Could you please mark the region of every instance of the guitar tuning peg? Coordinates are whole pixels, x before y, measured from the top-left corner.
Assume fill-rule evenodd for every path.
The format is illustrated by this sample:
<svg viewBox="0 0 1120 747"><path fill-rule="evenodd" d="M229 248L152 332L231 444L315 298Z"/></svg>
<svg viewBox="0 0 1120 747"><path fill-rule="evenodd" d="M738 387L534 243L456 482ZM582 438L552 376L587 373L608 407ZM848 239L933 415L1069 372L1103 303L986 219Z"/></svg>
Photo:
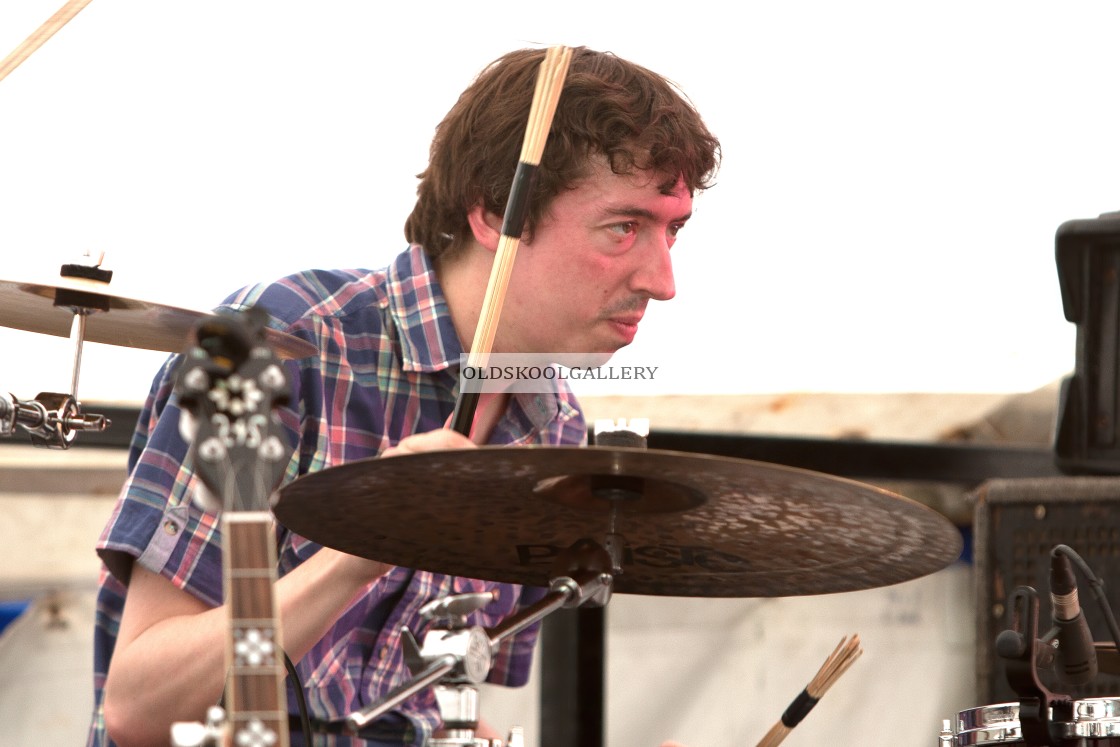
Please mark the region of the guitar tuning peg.
<svg viewBox="0 0 1120 747"><path fill-rule="evenodd" d="M207 712L207 719L206 723L192 722L175 722L171 728L171 743L173 747L221 747L225 740L226 715L224 709L213 705Z"/></svg>

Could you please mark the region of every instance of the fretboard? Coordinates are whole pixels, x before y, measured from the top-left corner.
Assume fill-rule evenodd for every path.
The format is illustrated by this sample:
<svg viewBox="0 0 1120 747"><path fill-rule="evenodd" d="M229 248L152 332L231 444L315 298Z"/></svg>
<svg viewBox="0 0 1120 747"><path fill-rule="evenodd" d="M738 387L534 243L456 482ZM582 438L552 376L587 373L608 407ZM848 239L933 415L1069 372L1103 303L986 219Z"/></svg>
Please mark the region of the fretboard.
<svg viewBox="0 0 1120 747"><path fill-rule="evenodd" d="M266 511L225 511L222 516L226 599L230 615L230 631L226 656L230 679L226 700L227 718L232 744L238 747L288 747L289 741L284 665L278 611L273 589L276 578L276 558L270 513Z"/></svg>

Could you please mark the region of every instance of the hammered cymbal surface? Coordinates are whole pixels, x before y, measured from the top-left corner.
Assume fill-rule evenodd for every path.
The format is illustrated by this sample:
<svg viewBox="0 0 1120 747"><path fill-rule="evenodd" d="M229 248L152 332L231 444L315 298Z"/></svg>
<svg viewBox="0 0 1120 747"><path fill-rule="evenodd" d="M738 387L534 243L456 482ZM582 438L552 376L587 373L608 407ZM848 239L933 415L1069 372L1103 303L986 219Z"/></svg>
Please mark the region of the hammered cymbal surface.
<svg viewBox="0 0 1120 747"><path fill-rule="evenodd" d="M578 540L591 539L603 545L612 532L622 537L621 570L614 578L614 592L665 596L774 597L853 591L904 582L939 570L958 558L963 545L960 533L945 517L917 502L872 486L811 471L734 458L635 448L579 447L486 447L356 461L303 476L281 489L274 511L279 521L294 532L326 546L373 560L440 573L535 586L548 586L555 557ZM603 482L619 481L610 497L601 497Z"/></svg>
<svg viewBox="0 0 1120 747"><path fill-rule="evenodd" d="M84 337L86 341L143 349L176 353L181 352L188 346L191 333L196 323L212 314L208 311L196 310L113 294L107 283L80 278L60 277L50 281L25 281L0 279L0 325L35 333L66 337L70 335L74 312L70 306L55 304L59 292L79 295L98 309L87 315ZM317 353L315 346L300 338L272 329L266 329L265 335L270 346L281 358L303 358Z"/></svg>

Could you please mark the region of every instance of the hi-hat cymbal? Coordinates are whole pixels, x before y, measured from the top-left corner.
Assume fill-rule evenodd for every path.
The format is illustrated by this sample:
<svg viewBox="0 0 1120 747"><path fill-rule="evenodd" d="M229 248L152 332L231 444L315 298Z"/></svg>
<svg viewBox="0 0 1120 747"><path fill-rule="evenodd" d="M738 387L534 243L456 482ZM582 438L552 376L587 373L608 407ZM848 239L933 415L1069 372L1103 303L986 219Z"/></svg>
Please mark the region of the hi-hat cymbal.
<svg viewBox="0 0 1120 747"><path fill-rule="evenodd" d="M84 339L91 342L168 352L181 352L187 347L191 332L197 322L208 316L210 312L167 305L114 294L107 283L83 278L60 277L47 281L0 280L0 325L32 332L66 337L70 335L74 305L97 310L87 316ZM301 339L269 328L265 335L276 354L285 358L298 358L316 354L315 346Z"/></svg>
<svg viewBox="0 0 1120 747"><path fill-rule="evenodd" d="M622 539L621 572L615 575L615 592L673 596L774 597L853 591L903 582L937 571L957 559L962 547L962 536L950 521L928 507L898 495L853 481L805 470L733 458L633 448L529 446L442 451L356 461L304 476L283 488L274 512L281 524L313 541L352 554L398 565L452 575L548 587L551 561L563 550L584 537L605 545L609 533Z"/></svg>

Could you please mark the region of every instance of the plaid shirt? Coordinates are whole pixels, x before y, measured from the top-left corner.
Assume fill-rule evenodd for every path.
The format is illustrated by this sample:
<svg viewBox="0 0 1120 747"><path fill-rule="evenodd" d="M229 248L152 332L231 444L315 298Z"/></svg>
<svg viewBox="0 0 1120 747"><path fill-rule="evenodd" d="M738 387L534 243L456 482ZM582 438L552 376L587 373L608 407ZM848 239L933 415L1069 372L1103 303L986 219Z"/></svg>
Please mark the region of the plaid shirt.
<svg viewBox="0 0 1120 747"><path fill-rule="evenodd" d="M288 363L293 377L293 407L280 410L280 419L299 441L284 480L380 453L406 436L442 427L455 406L461 348L437 280L423 250L413 245L383 271L310 271L236 293L223 307L237 311L253 305L266 309L280 329L316 343L319 356ZM172 357L157 375L134 434L126 484L96 547L103 561L95 633L95 710L88 744L99 747L112 744L104 732L102 691L120 620L131 564L135 561L211 605L222 603L221 538L216 515L202 511L191 499L195 480L184 460L188 447L179 434L174 378L178 357ZM428 627L417 610L431 599L453 593L498 589L497 600L471 618L473 623L489 627L541 597L540 590L396 568L350 605L297 666L313 718L337 721L379 699L410 676L402 658L401 627L421 634ZM569 391L558 395L515 395L490 441L497 444L579 444L585 441L585 424ZM440 721L431 691L410 697L389 720L400 744L423 744ZM537 632L535 628L505 641L491 671L490 681L514 686L526 683ZM279 574L285 574L314 554L320 545L278 527ZM332 745L366 744L361 740L333 737ZM296 712L290 688L289 710Z"/></svg>

